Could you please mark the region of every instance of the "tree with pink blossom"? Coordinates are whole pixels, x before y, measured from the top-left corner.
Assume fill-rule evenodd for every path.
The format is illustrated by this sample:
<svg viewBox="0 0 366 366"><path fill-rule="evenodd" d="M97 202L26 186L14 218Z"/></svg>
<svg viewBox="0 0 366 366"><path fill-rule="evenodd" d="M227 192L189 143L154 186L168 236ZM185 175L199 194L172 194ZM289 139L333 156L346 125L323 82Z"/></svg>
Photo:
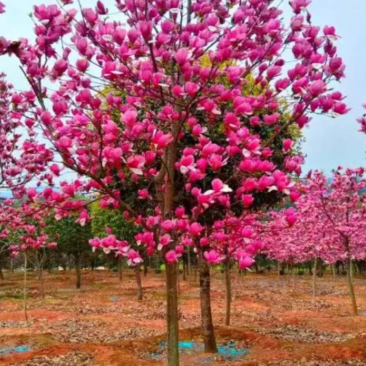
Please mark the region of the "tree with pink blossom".
<svg viewBox="0 0 366 366"><path fill-rule="evenodd" d="M347 277L352 305L353 314L358 316L358 311L352 278L352 260L365 258L366 250L364 238L366 233L366 227L365 220L366 216L365 197L363 191L366 187L366 181L363 168L353 169L346 169L338 168L333 174L331 183L328 185L328 180L324 174L317 172L309 179L308 186L308 199L312 201L314 205L318 206L331 232L332 238L338 246L338 250L339 259L344 260L347 264Z"/></svg>
<svg viewBox="0 0 366 366"><path fill-rule="evenodd" d="M309 124L311 112L343 114L347 112L342 95L330 89L327 84L343 77L345 68L334 44L336 34L333 27L320 28L313 25L307 7L310 1L296 0L289 2L294 13L289 25L283 22L280 11L272 0L182 2L178 0L156 1L151 0L129 1L116 0L117 10L127 18L127 25L107 18L108 10L100 0L94 8L68 8L72 1L64 1L64 5L34 6L36 42L0 39L0 53L17 57L30 89L12 93L13 103L8 113L10 117L21 112L22 121L29 117L25 128L48 139L50 147L62 162L62 167L77 173L77 178L72 182L62 182L60 192L48 187L39 195L28 192L33 198L55 208L57 218L61 218L76 210L80 211L79 222L84 223L90 218L84 203L73 199L80 192L98 192L101 206L120 209L125 218L144 228L136 236L136 244L144 248L148 256L158 252L166 262L168 366L179 365L178 338L177 262L187 246L196 246L201 257L211 262L214 255L206 244L218 222L230 216L239 217L252 206L256 193L265 192L282 195L297 195L291 177L299 171L303 158L290 155L291 141L284 140L282 132L295 125L301 128ZM124 253L132 266L141 264L141 254L123 241L105 242L110 250ZM283 168L274 163L274 151L280 145L289 155ZM244 247L235 248L239 263L251 265ZM251 93L243 90L250 76L261 92ZM290 47L296 62L287 64L282 55ZM216 352L216 343L205 344L207 352ZM204 338L213 340L211 330L204 327ZM207 55L210 60L210 67L202 65L201 58ZM52 173L59 176L60 166L52 165ZM281 119L284 106L287 114L286 123ZM99 242L91 242L95 246L104 246Z"/></svg>
<svg viewBox="0 0 366 366"><path fill-rule="evenodd" d="M318 171L309 174L298 189L304 193L296 202L297 211L290 209L296 216L291 222L292 226L286 230L282 230L286 221L289 217L289 209L273 214L273 221L268 224L272 230L271 234L266 237L266 252L270 257L280 261L289 261L295 263L302 263L310 260L314 261L314 275L313 290L315 295L316 262L319 258L330 264L339 261L345 262L347 266L347 278L353 314L358 316L358 311L352 276L352 260L365 260L366 250L365 242L366 230L366 212L364 191L366 187L366 181L363 168L353 169L344 169L340 167L333 172L331 180L323 173Z"/></svg>

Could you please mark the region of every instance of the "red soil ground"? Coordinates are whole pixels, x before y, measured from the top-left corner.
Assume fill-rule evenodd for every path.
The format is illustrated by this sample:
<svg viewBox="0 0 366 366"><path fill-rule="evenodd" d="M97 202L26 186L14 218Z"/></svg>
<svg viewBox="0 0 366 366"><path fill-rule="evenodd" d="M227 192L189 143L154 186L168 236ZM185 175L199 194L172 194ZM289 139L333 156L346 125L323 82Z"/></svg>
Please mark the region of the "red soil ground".
<svg viewBox="0 0 366 366"><path fill-rule="evenodd" d="M39 281L31 274L29 284L28 315L30 321L26 324L23 306L21 273L6 274L6 280L0 283L0 348L21 345L30 345L33 351L22 354L0 356L0 366L18 365L95 366L140 366L165 365L164 357L152 360L151 354L158 352L158 343L164 340L165 316L164 274L150 274L143 278L144 300L137 302L133 273L125 271L123 282L119 281L116 272L84 272L82 290L75 290L73 273L54 273L45 275L45 297L43 298ZM243 358L230 361L197 353L182 355L182 366L209 365L328 365L366 365L366 316L352 317L345 278L334 280L329 277L318 279L318 295L313 299L310 276L296 276L292 278L250 274L245 276L233 275L232 327L224 327L225 307L225 290L223 274L214 271L212 289L213 310L218 342L223 344L234 340L238 346L248 348L248 354ZM185 281L180 280L181 340L200 340L199 289L198 280L192 275ZM366 311L366 279L355 279L360 311Z"/></svg>

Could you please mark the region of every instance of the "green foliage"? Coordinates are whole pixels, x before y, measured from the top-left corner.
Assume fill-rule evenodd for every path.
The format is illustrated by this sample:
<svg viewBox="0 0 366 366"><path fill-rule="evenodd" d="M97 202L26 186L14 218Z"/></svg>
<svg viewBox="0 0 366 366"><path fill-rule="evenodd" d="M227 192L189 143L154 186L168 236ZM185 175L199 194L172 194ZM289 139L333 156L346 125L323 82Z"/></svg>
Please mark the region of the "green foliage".
<svg viewBox="0 0 366 366"><path fill-rule="evenodd" d="M89 241L92 237L91 224L89 223L83 226L75 222L76 218L75 214L69 217L57 220L52 217L48 220L46 228L46 232L51 240L58 243L58 251L63 253L70 254L81 254L86 251L90 251L91 249Z"/></svg>
<svg viewBox="0 0 366 366"><path fill-rule="evenodd" d="M106 227L108 227L112 229L114 235L120 240L125 240L131 243L134 241L134 236L138 231L138 227L137 227L125 220L120 210L112 209L104 209L100 207L99 202L94 202L91 206L91 214L92 218L91 225L91 230L93 237L97 237L101 238L107 236Z"/></svg>

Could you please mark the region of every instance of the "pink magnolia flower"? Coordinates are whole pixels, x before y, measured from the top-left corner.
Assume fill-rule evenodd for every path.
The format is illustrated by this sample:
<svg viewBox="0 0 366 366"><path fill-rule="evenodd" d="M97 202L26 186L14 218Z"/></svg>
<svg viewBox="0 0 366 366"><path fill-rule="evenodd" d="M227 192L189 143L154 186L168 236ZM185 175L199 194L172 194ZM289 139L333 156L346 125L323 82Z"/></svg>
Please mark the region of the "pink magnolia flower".
<svg viewBox="0 0 366 366"><path fill-rule="evenodd" d="M316 96L315 97L321 94L325 91L326 87L326 86L325 82L321 80L318 80L309 85L309 90L312 96Z"/></svg>
<svg viewBox="0 0 366 366"><path fill-rule="evenodd" d="M170 244L170 242L172 242L171 236L168 234L164 234L160 239L159 245L158 246L158 250L160 250L164 247Z"/></svg>
<svg viewBox="0 0 366 366"><path fill-rule="evenodd" d="M185 48L180 48L176 53L175 58L177 62L179 65L183 65L188 59L188 50Z"/></svg>
<svg viewBox="0 0 366 366"><path fill-rule="evenodd" d="M181 254L179 254L175 251L173 250L171 250L167 252L165 256L165 259L168 264L172 264L177 262L181 256Z"/></svg>
<svg viewBox="0 0 366 366"><path fill-rule="evenodd" d="M128 265L132 267L136 266L144 262L142 258L138 252L132 249L131 249L127 252L127 256L126 254L128 260L127 261Z"/></svg>
<svg viewBox="0 0 366 366"><path fill-rule="evenodd" d="M80 223L81 226L86 226L84 225L90 221L90 217L88 212L89 211L85 210L84 211L83 210L76 221L76 222Z"/></svg>
<svg viewBox="0 0 366 366"><path fill-rule="evenodd" d="M127 161L127 165L132 172L138 175L142 175L143 173L142 169L146 161L144 156L140 155L135 155L133 156L128 158Z"/></svg>
<svg viewBox="0 0 366 366"><path fill-rule="evenodd" d="M219 253L214 250L209 250L211 251L205 251L204 253L204 257L209 264L216 264L214 265L221 263L225 257L220 255Z"/></svg>
<svg viewBox="0 0 366 366"><path fill-rule="evenodd" d="M251 195L243 195L242 198L242 202L243 200L244 207L248 208L252 205L254 201L254 197Z"/></svg>
<svg viewBox="0 0 366 366"><path fill-rule="evenodd" d="M151 198L151 197L147 189L142 189L138 191L138 195L139 199L147 199Z"/></svg>
<svg viewBox="0 0 366 366"><path fill-rule="evenodd" d="M203 228L199 223L195 222L190 225L189 231L192 236L199 236L201 233L203 229Z"/></svg>
<svg viewBox="0 0 366 366"><path fill-rule="evenodd" d="M102 1L98 0L97 2L96 9L97 13L101 15L106 15L108 13L108 9L106 8L105 7L105 6Z"/></svg>
<svg viewBox="0 0 366 366"><path fill-rule="evenodd" d="M30 199L34 199L37 195L37 192L35 188L29 188L27 194L28 192L28 196Z"/></svg>
<svg viewBox="0 0 366 366"><path fill-rule="evenodd" d="M286 154L291 149L294 143L293 140L289 139L285 139L283 142L283 150Z"/></svg>
<svg viewBox="0 0 366 366"><path fill-rule="evenodd" d="M239 257L238 262L239 269L243 270L244 269L248 268L254 264L255 262L255 260L251 257L247 255L244 255Z"/></svg>
<svg viewBox="0 0 366 366"><path fill-rule="evenodd" d="M173 140L173 136L170 134L165 134L161 131L158 131L153 137L151 140L154 144L156 144L158 148L165 148L169 145L170 145Z"/></svg>
<svg viewBox="0 0 366 366"><path fill-rule="evenodd" d="M19 251L13 251L9 254L12 256L10 257L14 259L17 258L19 255Z"/></svg>
<svg viewBox="0 0 366 366"><path fill-rule="evenodd" d="M293 8L294 12L298 14L299 13L308 6L311 2L311 0L291 0L290 3L291 7Z"/></svg>
<svg viewBox="0 0 366 366"><path fill-rule="evenodd" d="M176 227L176 221L174 220L166 220L161 223L161 228L165 231L170 232L168 231L173 231Z"/></svg>
<svg viewBox="0 0 366 366"><path fill-rule="evenodd" d="M58 245L56 242L52 242L48 244L48 248L51 249L55 249Z"/></svg>

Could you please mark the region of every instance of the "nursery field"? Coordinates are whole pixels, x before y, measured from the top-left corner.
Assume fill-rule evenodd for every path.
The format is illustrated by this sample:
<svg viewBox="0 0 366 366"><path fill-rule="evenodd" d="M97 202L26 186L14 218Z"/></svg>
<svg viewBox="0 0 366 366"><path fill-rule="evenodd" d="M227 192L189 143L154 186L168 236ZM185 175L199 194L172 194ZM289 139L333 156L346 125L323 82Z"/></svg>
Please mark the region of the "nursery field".
<svg viewBox="0 0 366 366"><path fill-rule="evenodd" d="M300 366L366 365L366 315L366 279L355 278L360 316L352 316L346 281L344 277L334 279L330 276L318 278L318 295L313 297L311 276L285 276L250 274L233 276L232 326L224 327L225 311L225 277L217 270L212 274L212 306L219 351L217 355L203 354L201 346L199 287L198 279L193 274L184 281L180 278L179 291L181 364L186 366L205 365L269 365ZM61 272L44 275L44 292L35 274L29 274L27 308L28 323L25 319L22 273L7 273L0 285L0 366L37 366L141 366L166 365L165 346L166 314L164 274L148 273L148 277L143 277L144 299L137 302L135 280L132 271L125 271L121 282L116 273L105 271L84 272L82 290L74 290L74 274Z"/></svg>

